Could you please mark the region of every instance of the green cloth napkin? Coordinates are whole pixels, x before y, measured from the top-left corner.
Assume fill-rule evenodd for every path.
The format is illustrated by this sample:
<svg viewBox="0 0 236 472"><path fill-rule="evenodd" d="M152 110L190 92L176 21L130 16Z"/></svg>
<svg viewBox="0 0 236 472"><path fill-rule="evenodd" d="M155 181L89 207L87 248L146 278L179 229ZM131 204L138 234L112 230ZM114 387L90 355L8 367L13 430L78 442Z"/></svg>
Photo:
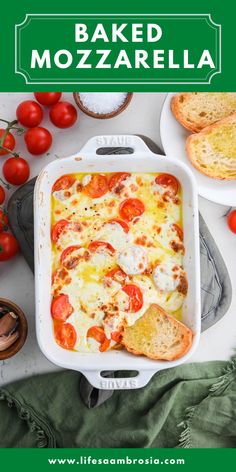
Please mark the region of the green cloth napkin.
<svg viewBox="0 0 236 472"><path fill-rule="evenodd" d="M111 398L95 409L88 409L81 400L79 390L80 374L72 371L65 371L37 376L11 384L0 389L0 447L44 447L49 448L78 447L110 447L161 447L176 448L180 447L193 448L231 448L236 446L236 357L230 362L218 361L194 364L187 364L157 373L146 387L141 389L115 392Z"/></svg>

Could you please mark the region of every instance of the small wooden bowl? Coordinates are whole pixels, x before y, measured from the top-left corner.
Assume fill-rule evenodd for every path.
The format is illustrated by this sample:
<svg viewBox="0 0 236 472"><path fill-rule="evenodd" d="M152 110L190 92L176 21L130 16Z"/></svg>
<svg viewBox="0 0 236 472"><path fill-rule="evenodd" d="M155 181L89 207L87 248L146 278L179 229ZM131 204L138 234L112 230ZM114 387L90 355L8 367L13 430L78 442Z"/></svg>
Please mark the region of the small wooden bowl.
<svg viewBox="0 0 236 472"><path fill-rule="evenodd" d="M133 94L133 92L128 92L125 100L120 107L116 110L110 113L101 114L92 112L87 108L84 106L80 98L80 94L74 91L73 96L75 101L80 110L90 117L98 119L109 119L114 117L118 115L124 111L127 107L131 101Z"/></svg>
<svg viewBox="0 0 236 472"><path fill-rule="evenodd" d="M7 349L3 351L0 351L0 360L4 360L9 358L15 355L23 346L25 342L27 336L28 330L28 324L25 316L23 312L16 304L9 300L8 299L0 298L0 306L6 306L10 310L8 311L12 311L18 315L18 317L19 325L17 329L19 330L19 336L17 340Z"/></svg>

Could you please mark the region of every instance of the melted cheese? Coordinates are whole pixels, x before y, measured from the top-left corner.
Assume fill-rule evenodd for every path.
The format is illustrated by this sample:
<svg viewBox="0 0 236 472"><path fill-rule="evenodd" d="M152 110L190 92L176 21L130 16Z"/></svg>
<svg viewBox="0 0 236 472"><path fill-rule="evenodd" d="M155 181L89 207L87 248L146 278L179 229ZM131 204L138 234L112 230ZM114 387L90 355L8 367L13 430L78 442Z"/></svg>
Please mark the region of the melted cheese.
<svg viewBox="0 0 236 472"><path fill-rule="evenodd" d="M133 173L132 175L128 177L124 180L122 181L120 186L121 188L118 194L119 198L122 200L126 199L124 198L129 198L135 196L135 194L139 189L139 184L137 183L137 179L135 175ZM112 193L116 195L117 195L116 190L117 186L116 186L113 191Z"/></svg>
<svg viewBox="0 0 236 472"><path fill-rule="evenodd" d="M112 332L121 330L124 325L131 325L142 316L152 303L157 303L170 313L181 318L181 308L184 297L177 289L179 274L185 272L181 269L175 273L178 277L172 277L172 267L182 267L183 253L174 251L170 243L174 240L178 243L179 239L172 227L173 223L181 225L181 204L162 200L163 193L161 188L156 189L153 183L157 174L144 174L134 173L122 182L122 187L119 192L109 191L99 198L93 199L83 192L83 187L91 181L91 174L75 174L76 181L68 191L60 190L52 193L52 225L64 218L71 223L62 231L56 244L52 244L52 264L57 277L52 288L52 294L66 293L74 310L67 320L76 329L77 339L74 349L83 352L99 352L99 344L95 339L86 337L88 329L94 326L103 327L106 336L110 340ZM109 221L113 218L121 219L119 212L119 205L126 198L139 198L146 208L141 216L128 223L129 231L125 231L119 223ZM140 289L143 299L143 304L140 310L135 313L129 312L130 301L128 295L122 290L123 284L134 284ZM64 249L77 244L83 248L72 253L69 258L79 256L75 264L62 267L61 254ZM109 243L114 248L112 253L104 246L100 246L94 251L89 251L89 244L94 241ZM118 278L109 275L110 271L120 267L125 273ZM82 229L77 232L73 223L80 223ZM116 343L111 340L110 349ZM181 192L178 196L181 202ZM89 257L79 257L85 254Z"/></svg>
<svg viewBox="0 0 236 472"><path fill-rule="evenodd" d="M143 273L146 269L148 264L147 251L141 246L135 245L126 247L122 252L119 253L118 258L118 263L122 270L128 275L134 275Z"/></svg>
<svg viewBox="0 0 236 472"><path fill-rule="evenodd" d="M171 248L171 242L174 241L179 241L179 239L174 229L173 230L172 222L167 222L160 227L160 232L158 232L157 237L158 242L160 243L162 247L169 250L170 252Z"/></svg>
<svg viewBox="0 0 236 472"><path fill-rule="evenodd" d="M79 232L75 229L73 229L73 226L69 226L69 227L62 231L58 239L57 244L57 245L60 251L70 246L77 245L83 245L85 238L84 232Z"/></svg>
<svg viewBox="0 0 236 472"><path fill-rule="evenodd" d="M58 200L64 204L65 204L72 199L75 194L76 190L76 181L69 189L63 190L58 190L53 192L53 198L56 200Z"/></svg>
<svg viewBox="0 0 236 472"><path fill-rule="evenodd" d="M166 261L166 262L157 265L154 270L153 272L153 276L156 287L161 291L168 292L172 292L178 287L180 280L180 276L182 272L181 268L177 265L170 261Z"/></svg>
<svg viewBox="0 0 236 472"><path fill-rule="evenodd" d="M114 249L118 250L122 250L126 248L130 241L130 235L126 233L122 227L119 223L113 222L115 223L106 223L97 233L97 240L104 241L110 243L113 247Z"/></svg>

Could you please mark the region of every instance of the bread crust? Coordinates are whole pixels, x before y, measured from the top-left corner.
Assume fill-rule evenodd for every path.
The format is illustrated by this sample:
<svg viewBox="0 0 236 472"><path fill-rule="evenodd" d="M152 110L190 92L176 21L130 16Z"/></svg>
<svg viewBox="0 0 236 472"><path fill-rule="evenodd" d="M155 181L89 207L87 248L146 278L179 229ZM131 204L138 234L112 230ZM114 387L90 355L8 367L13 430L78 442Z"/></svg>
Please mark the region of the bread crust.
<svg viewBox="0 0 236 472"><path fill-rule="evenodd" d="M149 358L155 360L161 360L172 361L180 358L186 354L189 350L192 345L193 334L192 330L182 323L174 318L174 317L165 312L160 306L156 304L152 304L150 308L156 308L157 312L168 319L172 323L178 326L181 330L182 338L182 342L179 350L175 353L163 356L150 354L145 354L141 351L135 350L134 348L130 347L122 340L122 343L125 347L127 351L137 356L144 355Z"/></svg>
<svg viewBox="0 0 236 472"><path fill-rule="evenodd" d="M180 110L179 103L181 95L182 96L183 96L185 101L189 101L190 99L190 94L188 93L180 93L171 98L171 109L173 114L178 122L184 127L188 130L193 132L195 133L199 132L202 128L193 123L191 124L187 121Z"/></svg>
<svg viewBox="0 0 236 472"><path fill-rule="evenodd" d="M187 155L191 163L198 171L207 176L215 179L216 180L236 180L236 174L235 177L230 177L218 176L213 174L210 169L208 170L203 170L198 164L198 162L196 162L194 157L192 153L192 145L195 140L201 138L201 136L206 136L211 134L213 130L215 130L219 128L223 125L231 122L235 122L236 125L236 113L234 113L223 119L204 128L203 130L196 134L193 134L187 137L186 142L186 147L185 147ZM236 172L236 165L235 167L235 174Z"/></svg>
<svg viewBox="0 0 236 472"><path fill-rule="evenodd" d="M226 105L225 113L221 116L215 116L214 120L205 119L203 118L198 120L197 117L193 118L193 122L191 124L187 119L188 113L186 110L184 112L182 104L184 102L185 110L187 106L190 110L192 105L190 101L194 101L194 95L198 94L199 95L204 94L204 92L195 92L197 93L189 92L185 93L179 93L174 96L171 100L171 108L172 112L179 123L188 130L194 133L200 132L205 128L223 119L236 113L236 93L229 93L230 95L234 95L234 104L230 105L234 108L230 109L228 104L226 99ZM204 95L212 95L209 92ZM227 94L226 92L222 94ZM213 94L216 95L216 93Z"/></svg>

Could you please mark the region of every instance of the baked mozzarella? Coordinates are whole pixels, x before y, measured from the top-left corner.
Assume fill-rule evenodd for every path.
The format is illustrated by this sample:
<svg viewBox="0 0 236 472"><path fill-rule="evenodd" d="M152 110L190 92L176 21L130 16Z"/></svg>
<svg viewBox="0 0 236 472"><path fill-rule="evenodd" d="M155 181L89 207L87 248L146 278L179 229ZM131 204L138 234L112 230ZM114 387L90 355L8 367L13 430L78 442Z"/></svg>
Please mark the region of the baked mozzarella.
<svg viewBox="0 0 236 472"><path fill-rule="evenodd" d="M143 273L146 270L148 263L147 251L141 246L133 245L128 247L118 254L118 263L122 270L128 275L135 275Z"/></svg>
<svg viewBox="0 0 236 472"><path fill-rule="evenodd" d="M116 250L120 250L124 249L128 245L130 240L129 235L124 229L120 223L116 221L112 220L109 222L105 223L102 227L98 232L97 237L98 240L105 241L111 244Z"/></svg>
<svg viewBox="0 0 236 472"><path fill-rule="evenodd" d="M155 284L157 288L158 289L165 292L172 292L177 289L178 286L180 282L180 278L182 273L182 268L178 265L174 264L170 261L166 261L156 266L153 271L153 277Z"/></svg>
<svg viewBox="0 0 236 472"><path fill-rule="evenodd" d="M64 175L56 181L52 188L51 205L52 276L52 297L51 312L56 342L64 349L98 353L121 347L122 335L125 326L130 326L145 313L151 304L157 303L169 313L180 320L183 301L187 293L187 281L183 266L184 243L181 212L181 187L177 179L168 174L118 172L109 174L84 173Z"/></svg>

